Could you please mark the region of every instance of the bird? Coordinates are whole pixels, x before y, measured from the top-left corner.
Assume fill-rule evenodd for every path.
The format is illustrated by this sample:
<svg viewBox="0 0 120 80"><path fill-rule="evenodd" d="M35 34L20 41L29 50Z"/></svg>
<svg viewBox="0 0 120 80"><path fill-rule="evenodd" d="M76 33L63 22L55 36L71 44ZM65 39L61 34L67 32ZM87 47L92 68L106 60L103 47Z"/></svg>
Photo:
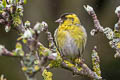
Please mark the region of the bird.
<svg viewBox="0 0 120 80"><path fill-rule="evenodd" d="M55 21L57 23L59 23L59 25L57 29L55 30L54 35L55 43L57 48L60 53L60 55L64 58L62 59L68 60L73 63L75 63L75 60L78 59L82 59L83 55L83 52L85 48L87 39L87 33L85 28L84 27L83 25L82 27L80 20L76 14L74 13L65 13L61 15L60 18Z"/></svg>

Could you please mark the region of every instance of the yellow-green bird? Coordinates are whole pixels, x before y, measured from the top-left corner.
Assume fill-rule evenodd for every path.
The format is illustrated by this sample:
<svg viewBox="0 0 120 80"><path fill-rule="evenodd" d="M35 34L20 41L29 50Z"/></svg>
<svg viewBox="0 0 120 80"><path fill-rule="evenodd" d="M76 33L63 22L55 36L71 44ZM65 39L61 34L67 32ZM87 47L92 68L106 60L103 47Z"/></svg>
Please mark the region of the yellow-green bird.
<svg viewBox="0 0 120 80"><path fill-rule="evenodd" d="M55 38L56 45L62 57L64 57L66 59L71 61L72 63L75 59L79 59L77 58L81 59L83 55L84 54L82 54L85 48L86 43L87 39L87 34L85 29L81 24L79 19L77 15L73 13L64 13L64 14L60 16L60 18L55 21L59 23L59 27L56 30L54 34L54 38Z"/></svg>

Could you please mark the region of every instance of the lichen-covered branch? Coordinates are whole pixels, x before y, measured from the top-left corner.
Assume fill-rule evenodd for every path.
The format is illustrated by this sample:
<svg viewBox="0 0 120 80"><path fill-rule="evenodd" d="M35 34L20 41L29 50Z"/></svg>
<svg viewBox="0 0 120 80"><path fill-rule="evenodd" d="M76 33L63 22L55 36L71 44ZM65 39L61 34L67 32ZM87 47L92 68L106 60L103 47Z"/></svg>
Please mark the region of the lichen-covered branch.
<svg viewBox="0 0 120 80"><path fill-rule="evenodd" d="M85 10L87 11L90 16L92 16L94 24L95 29L91 30L91 34L93 37L96 33L100 32L104 33L109 41L110 46L114 49L116 50L116 54L114 56L116 59L118 57L119 59L120 55L120 6L117 7L115 11L115 13L116 13L118 18L119 18L117 23L115 25L114 30L113 30L110 28L109 27L103 28L100 24L99 20L98 20L96 15L95 12L91 6L87 5L88 6L84 6Z"/></svg>
<svg viewBox="0 0 120 80"><path fill-rule="evenodd" d="M96 50L97 49L95 45L94 48L92 52L92 56L91 54L92 58L92 63L94 72L100 77L101 77L101 73L100 64L100 60L98 54Z"/></svg>
<svg viewBox="0 0 120 80"><path fill-rule="evenodd" d="M8 51L3 45L0 45L0 56L13 56L12 52Z"/></svg>
<svg viewBox="0 0 120 80"><path fill-rule="evenodd" d="M87 6L88 7L84 6L85 10L89 13L88 14L92 16L95 28L95 29L92 30L91 35L93 35L93 37L95 33L99 31L99 32L103 32L103 28L100 24L99 20L98 20L96 15L95 12L91 6L87 5Z"/></svg>
<svg viewBox="0 0 120 80"><path fill-rule="evenodd" d="M99 76L89 68L86 64L81 62L81 64L80 62L81 67L77 67L72 64L71 63L67 61L68 62L64 61L66 62L62 62L61 66L63 67L61 68L67 69L71 71L76 75L82 75L87 76L93 79L98 79L98 80L103 78Z"/></svg>

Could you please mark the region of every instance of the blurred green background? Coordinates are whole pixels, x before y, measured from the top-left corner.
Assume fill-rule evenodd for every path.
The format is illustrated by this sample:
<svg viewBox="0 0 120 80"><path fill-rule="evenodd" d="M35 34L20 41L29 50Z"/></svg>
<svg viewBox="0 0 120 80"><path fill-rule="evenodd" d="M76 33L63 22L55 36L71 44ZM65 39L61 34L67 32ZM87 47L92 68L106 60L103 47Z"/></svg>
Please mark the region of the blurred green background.
<svg viewBox="0 0 120 80"><path fill-rule="evenodd" d="M120 59L115 59L114 56L115 50L114 50L109 46L108 41L105 36L101 33L98 34L94 37L90 36L90 30L94 28L93 22L92 19L85 10L84 11L83 5L91 5L95 10L98 17L100 21L102 26L107 27L111 27L112 29L114 28L114 24L117 22L118 18L117 18L115 13L114 12L116 8L116 7L120 5L120 0L28 0L28 2L25 6L24 4L24 16L23 21L29 20L32 24L32 26L35 25L36 22L40 21L45 21L48 23L50 32L52 32L52 34L54 34L54 30L57 28L58 24L53 22L63 13L68 12L73 12L77 14L80 18L81 22L85 27L87 31L88 35L88 39L86 48L84 54L85 61L87 65L91 68L92 68L91 61L91 51L94 45L97 45L100 58L101 62L101 66L102 76L105 80L120 80ZM11 57L0 57L0 74L5 74L5 77L9 80L26 80L26 79L23 72L22 72L20 68L21 68L20 64L19 59ZM14 30L9 31L11 32L6 33L4 29L4 27L0 27L0 44L5 45L5 47L11 50L15 48L16 39L18 35L17 34ZM65 79L72 80L90 80L90 79L83 76L72 76L72 73L66 70L62 69L53 69L51 70L53 73L53 80L67 80ZM45 34L41 34L40 40L46 47L48 46L48 42L46 38L47 38ZM41 75L40 73L37 74L38 80L42 80Z"/></svg>

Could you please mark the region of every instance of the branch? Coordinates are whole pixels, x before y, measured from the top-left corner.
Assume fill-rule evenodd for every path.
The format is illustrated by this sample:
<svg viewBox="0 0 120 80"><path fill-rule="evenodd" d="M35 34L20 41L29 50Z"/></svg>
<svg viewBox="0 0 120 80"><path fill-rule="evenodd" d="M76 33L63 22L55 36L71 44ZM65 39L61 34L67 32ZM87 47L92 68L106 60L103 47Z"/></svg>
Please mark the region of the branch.
<svg viewBox="0 0 120 80"><path fill-rule="evenodd" d="M74 74L78 75L82 75L87 76L93 79L100 79L102 78L98 76L95 72L91 71L91 69L89 69L87 65L83 63L81 63L81 69L76 68L78 67L73 66L69 66L69 63L62 62L61 67L62 65L62 68L69 70L73 72L74 72Z"/></svg>
<svg viewBox="0 0 120 80"><path fill-rule="evenodd" d="M94 72L96 72L96 73L100 78L101 76L100 63L100 60L98 54L96 50L97 50L97 47L95 45L91 55L92 57L92 63Z"/></svg>
<svg viewBox="0 0 120 80"><path fill-rule="evenodd" d="M92 16L94 24L95 29L93 29L91 33L92 33L93 37L94 35L94 34L98 32L99 30L99 32L103 32L104 31L102 26L100 24L99 20L98 20L96 15L95 12L91 6L87 5L88 6L84 6L85 10L89 13L88 14Z"/></svg>
<svg viewBox="0 0 120 80"><path fill-rule="evenodd" d="M3 45L0 45L0 56L13 56L12 52L8 51Z"/></svg>
<svg viewBox="0 0 120 80"><path fill-rule="evenodd" d="M95 12L91 6L87 5L88 6L84 6L85 10L87 11L90 16L92 16L94 24L95 29L91 30L91 34L93 37L96 33L100 32L104 33L109 41L110 46L114 49L116 50L116 54L113 56L116 58L120 58L120 6L117 7L115 11L115 13L116 13L119 20L118 21L115 25L114 30L113 30L110 28L109 27L103 28L100 24L99 20L98 20L96 15Z"/></svg>

